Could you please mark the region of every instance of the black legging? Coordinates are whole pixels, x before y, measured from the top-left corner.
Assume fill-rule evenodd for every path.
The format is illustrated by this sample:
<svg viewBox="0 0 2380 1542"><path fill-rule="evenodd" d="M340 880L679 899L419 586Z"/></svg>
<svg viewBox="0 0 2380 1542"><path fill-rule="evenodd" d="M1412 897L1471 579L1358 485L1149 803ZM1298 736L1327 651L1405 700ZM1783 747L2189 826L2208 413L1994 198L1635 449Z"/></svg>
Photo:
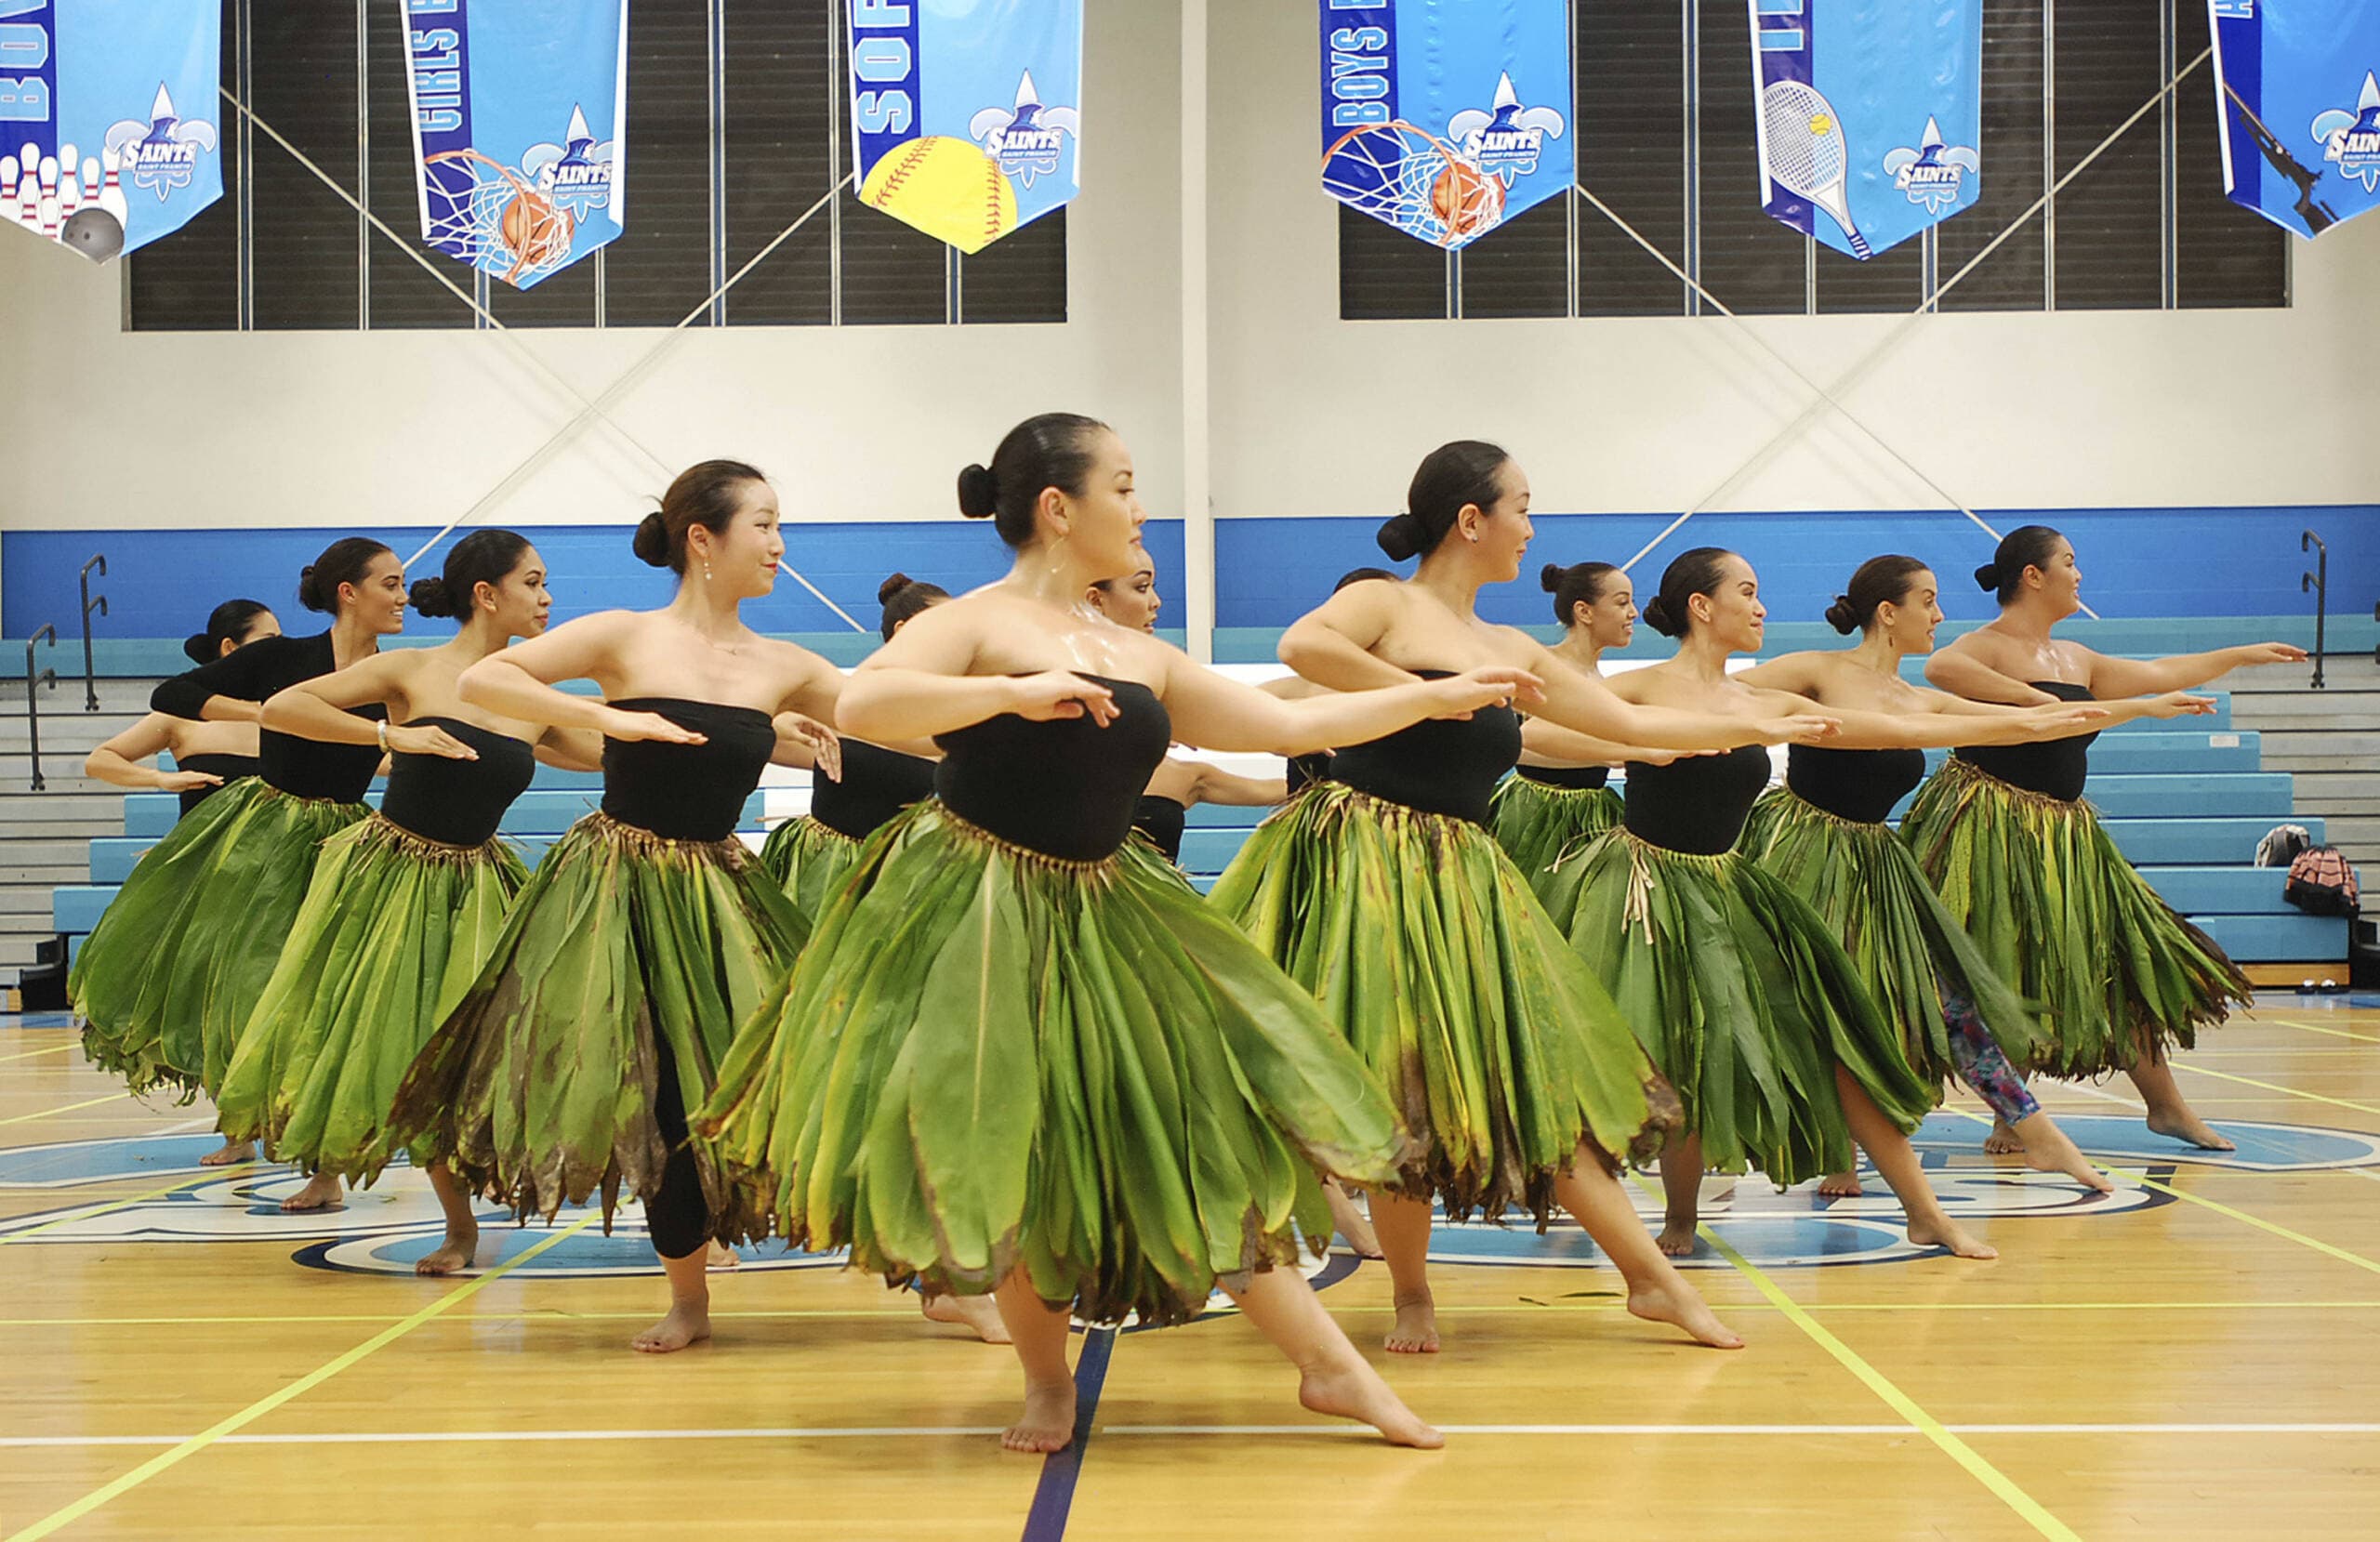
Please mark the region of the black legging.
<svg viewBox="0 0 2380 1542"><path fill-rule="evenodd" d="M687 1121L677 1080L673 1056L666 1034L655 1033L654 1043L658 1082L654 1104L655 1120L668 1153L659 1189L644 1203L648 1230L653 1247L664 1259L675 1260L703 1250L708 1239L709 1217L695 1161L689 1148Z"/></svg>

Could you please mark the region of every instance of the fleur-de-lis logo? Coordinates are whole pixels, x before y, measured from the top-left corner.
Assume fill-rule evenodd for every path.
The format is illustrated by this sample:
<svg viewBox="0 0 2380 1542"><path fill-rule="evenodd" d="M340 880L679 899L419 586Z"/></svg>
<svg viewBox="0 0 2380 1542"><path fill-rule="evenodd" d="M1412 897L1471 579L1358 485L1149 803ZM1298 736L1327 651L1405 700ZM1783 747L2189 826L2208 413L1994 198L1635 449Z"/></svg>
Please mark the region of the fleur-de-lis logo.
<svg viewBox="0 0 2380 1542"><path fill-rule="evenodd" d="M1937 217L1961 198L1966 176L1979 174L1979 155L1972 147L1947 145L1935 117L1928 116L1919 146L1895 148L1883 158L1883 166L1912 204L1921 204Z"/></svg>
<svg viewBox="0 0 2380 1542"><path fill-rule="evenodd" d="M2380 190L2380 79L2368 70L2356 110L2332 109L2318 114L2311 124L2312 138L2322 146L2324 159L2337 165L2342 176L2361 182L2368 193Z"/></svg>

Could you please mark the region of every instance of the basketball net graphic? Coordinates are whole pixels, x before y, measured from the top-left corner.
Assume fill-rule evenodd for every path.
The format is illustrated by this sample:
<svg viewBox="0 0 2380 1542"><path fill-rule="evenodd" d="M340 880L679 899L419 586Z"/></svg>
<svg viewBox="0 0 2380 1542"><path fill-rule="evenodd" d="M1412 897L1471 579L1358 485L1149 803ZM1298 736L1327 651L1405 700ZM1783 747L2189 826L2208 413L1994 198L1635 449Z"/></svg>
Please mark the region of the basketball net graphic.
<svg viewBox="0 0 2380 1542"><path fill-rule="evenodd" d="M1443 246L1459 244L1491 229L1501 219L1504 195L1501 181L1466 159L1456 147L1426 130L1401 121L1355 128L1334 142L1323 155L1323 184L1331 196L1420 239Z"/></svg>
<svg viewBox="0 0 2380 1542"><path fill-rule="evenodd" d="M475 151L464 148L426 156L429 221L424 239L438 249L517 285L547 276L563 265L571 252L575 231L574 216L529 183L521 174Z"/></svg>

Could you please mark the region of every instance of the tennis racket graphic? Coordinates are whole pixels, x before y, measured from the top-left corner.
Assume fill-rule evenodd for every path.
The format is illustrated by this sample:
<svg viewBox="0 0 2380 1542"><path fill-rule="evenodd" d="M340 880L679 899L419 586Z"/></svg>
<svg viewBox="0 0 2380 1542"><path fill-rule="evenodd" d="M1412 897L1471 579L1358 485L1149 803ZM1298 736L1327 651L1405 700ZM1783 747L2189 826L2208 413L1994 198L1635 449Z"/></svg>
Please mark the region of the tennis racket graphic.
<svg viewBox="0 0 2380 1542"><path fill-rule="evenodd" d="M1822 208L1842 228L1856 256L1865 260L1872 251L1854 223L1847 204L1848 150L1841 121L1826 98L1808 83L1782 79L1765 87L1761 98L1768 177L1777 186Z"/></svg>

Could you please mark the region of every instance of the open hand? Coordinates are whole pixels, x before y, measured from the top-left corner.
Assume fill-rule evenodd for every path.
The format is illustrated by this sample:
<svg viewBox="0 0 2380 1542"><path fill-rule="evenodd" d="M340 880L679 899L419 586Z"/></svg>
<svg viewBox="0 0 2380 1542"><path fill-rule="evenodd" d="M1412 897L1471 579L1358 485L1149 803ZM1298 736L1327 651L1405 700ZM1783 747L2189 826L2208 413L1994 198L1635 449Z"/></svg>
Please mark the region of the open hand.
<svg viewBox="0 0 2380 1542"><path fill-rule="evenodd" d="M221 776L200 771L178 771L160 773L157 784L162 791L178 793L206 787L216 787L223 784Z"/></svg>
<svg viewBox="0 0 2380 1542"><path fill-rule="evenodd" d="M2176 692L2152 698L2149 717L2160 719L2170 719L2178 717L2214 715L2218 705L2214 697Z"/></svg>
<svg viewBox="0 0 2380 1542"><path fill-rule="evenodd" d="M840 783L841 771L840 740L835 730L826 724L797 712L787 711L775 715L773 721L778 739L802 745L813 754L814 770L825 774L829 780Z"/></svg>
<svg viewBox="0 0 2380 1542"><path fill-rule="evenodd" d="M1771 745L1783 744L1818 745L1840 734L1842 720L1833 717L1818 714L1801 714L1769 720L1761 725L1764 731L1761 743Z"/></svg>
<svg viewBox="0 0 2380 1542"><path fill-rule="evenodd" d="M387 748L392 753L428 755L461 760L476 760L480 757L475 749L433 724L390 726L386 734Z"/></svg>
<svg viewBox="0 0 2380 1542"><path fill-rule="evenodd" d="M1110 689L1068 670L1052 670L1008 680L1012 697L1008 710L1029 720L1044 721L1081 718L1087 715L1102 729L1121 716Z"/></svg>
<svg viewBox="0 0 2380 1542"><path fill-rule="evenodd" d="M602 730L607 738L629 742L649 742L696 745L707 743L706 735L685 728L657 713L612 710L607 712Z"/></svg>

